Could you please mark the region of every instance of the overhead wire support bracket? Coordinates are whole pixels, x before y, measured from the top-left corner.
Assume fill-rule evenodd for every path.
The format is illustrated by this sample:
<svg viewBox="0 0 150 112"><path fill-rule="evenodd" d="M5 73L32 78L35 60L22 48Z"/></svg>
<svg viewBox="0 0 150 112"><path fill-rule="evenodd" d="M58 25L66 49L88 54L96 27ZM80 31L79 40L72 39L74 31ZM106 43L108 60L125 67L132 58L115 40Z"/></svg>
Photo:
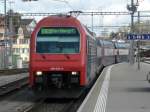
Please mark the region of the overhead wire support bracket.
<svg viewBox="0 0 150 112"><path fill-rule="evenodd" d="M95 12L91 11L93 12L82 12L82 15L93 15L91 14L96 15L130 15L130 13L128 12Z"/></svg>
<svg viewBox="0 0 150 112"><path fill-rule="evenodd" d="M89 12L75 11L71 11L67 13L71 15L76 14L77 16L80 15L93 15L91 14L96 15L130 15L130 13L128 12ZM22 16L47 16L61 14L59 13L21 13Z"/></svg>

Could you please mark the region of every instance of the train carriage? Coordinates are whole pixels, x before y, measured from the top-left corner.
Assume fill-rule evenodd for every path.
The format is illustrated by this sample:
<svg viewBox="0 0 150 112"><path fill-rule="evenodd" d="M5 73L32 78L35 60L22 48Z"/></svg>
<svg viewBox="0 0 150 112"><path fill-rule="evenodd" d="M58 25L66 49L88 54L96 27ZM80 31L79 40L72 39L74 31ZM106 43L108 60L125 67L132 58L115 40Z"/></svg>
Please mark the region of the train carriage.
<svg viewBox="0 0 150 112"><path fill-rule="evenodd" d="M129 59L128 55L129 53L129 44L127 43L121 43L117 42L115 43L117 54L116 56L117 62L125 62L123 61L127 62Z"/></svg>
<svg viewBox="0 0 150 112"><path fill-rule="evenodd" d="M104 53L104 57L103 62L104 66L107 66L115 63L115 47L113 42L109 41L107 41L103 40Z"/></svg>
<svg viewBox="0 0 150 112"><path fill-rule="evenodd" d="M95 80L97 76L96 74L105 66L113 64L120 60L120 56L115 53L117 48L119 54L121 50L118 47L118 43L115 50L114 42L103 40L97 40L89 30L75 18L71 16L61 15L57 15L55 16L50 16L43 19L39 22L32 33L30 45L30 81L30 85L34 92L43 97L73 97L77 98L86 88L90 87Z"/></svg>
<svg viewBox="0 0 150 112"><path fill-rule="evenodd" d="M99 39L97 39L97 63L98 61L97 66L98 67L97 71L98 69L97 73L99 73L99 72L104 66L103 61L104 63L104 52L103 41Z"/></svg>
<svg viewBox="0 0 150 112"><path fill-rule="evenodd" d="M114 43L110 41L102 40L98 39L97 42L97 52L98 66L99 70L105 66L106 66L116 63L115 54L115 48Z"/></svg>

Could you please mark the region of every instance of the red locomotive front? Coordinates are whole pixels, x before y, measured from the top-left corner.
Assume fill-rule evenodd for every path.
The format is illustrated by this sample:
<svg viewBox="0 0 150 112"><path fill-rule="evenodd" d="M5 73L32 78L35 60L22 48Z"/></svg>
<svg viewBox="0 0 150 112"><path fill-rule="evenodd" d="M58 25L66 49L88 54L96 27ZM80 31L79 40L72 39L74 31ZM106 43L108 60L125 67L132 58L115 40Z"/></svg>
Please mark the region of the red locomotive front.
<svg viewBox="0 0 150 112"><path fill-rule="evenodd" d="M30 84L32 87L41 88L53 87L60 88L74 86L85 86L88 84L88 80L86 77L86 64L87 59L86 55L87 51L86 46L86 35L83 27L78 20L72 17L66 16L62 17L56 16L50 16L40 21L37 25L35 29L32 34L31 40L30 59Z"/></svg>

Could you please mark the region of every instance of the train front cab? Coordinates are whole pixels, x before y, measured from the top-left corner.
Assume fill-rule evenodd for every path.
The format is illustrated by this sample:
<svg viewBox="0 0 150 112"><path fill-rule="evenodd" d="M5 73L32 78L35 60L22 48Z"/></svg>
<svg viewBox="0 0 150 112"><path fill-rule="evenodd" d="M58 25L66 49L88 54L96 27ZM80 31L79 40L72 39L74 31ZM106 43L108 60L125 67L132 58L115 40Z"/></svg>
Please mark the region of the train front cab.
<svg viewBox="0 0 150 112"><path fill-rule="evenodd" d="M67 94L70 92L66 92L69 90L69 91L73 91L76 93L80 92L80 90L84 91L84 87L85 89L94 78L95 76L95 72L96 64L95 66L96 60L96 45L94 39L93 39L88 36L88 40L87 43L88 49L82 49L80 54L75 55L75 54L70 55L70 54L64 55L66 54L60 55L55 55L51 56L44 54L34 54L32 61L30 67L31 67L30 74L30 83L35 92L40 91L45 91L50 90L51 92L56 90L56 89L60 91L61 94L67 93ZM87 44L83 44L82 48L86 48L87 47L83 46ZM62 93L62 91L66 91L65 92ZM85 42L87 41L85 40L84 40ZM88 54L88 55L86 54L87 52ZM57 59L59 59L59 60L55 60Z"/></svg>
<svg viewBox="0 0 150 112"><path fill-rule="evenodd" d="M79 39L81 38L76 39L77 35L72 37L70 41L68 37L66 39L67 42L63 42L65 41L64 36L62 42L57 42L57 43L52 41L47 42L43 41L43 38L47 38L44 40L48 40L49 37L45 37L47 35L43 35L43 36L40 34L40 36L37 41L36 46L36 50L37 52L35 54L31 53L32 54L31 63L31 67L30 65L31 71L31 83L32 85L36 85L38 83L43 83L46 87L51 81L53 85L58 85L56 86L61 87L63 82L69 85L69 82L72 83L76 81L79 81L78 84L84 85L84 82L85 83L83 78L84 74L82 73L82 69L85 69L81 66L81 62L82 58L84 58L83 50L80 48L83 48L81 43L82 43L83 40ZM51 50L48 49L44 51L42 48L43 45L43 48L48 48L48 46ZM78 42L70 42L73 41L77 41L78 39ZM59 47L61 47L61 53L59 48ZM85 62L82 62L82 64L83 66ZM61 39L58 39L58 41L61 41ZM58 47L56 50L55 47ZM75 39L72 38L74 37ZM62 47L61 45L62 43ZM73 49L72 47L73 45ZM82 77L82 81L81 79Z"/></svg>
<svg viewBox="0 0 150 112"><path fill-rule="evenodd" d="M57 39L52 38L56 36L55 35L54 33L52 37L44 33L49 33L49 31L55 31L56 33L59 28L49 30L49 25L45 21L43 25L42 21L32 34L31 42L30 59L30 84L32 88L36 91L37 90L43 91L43 87L45 91L46 90L49 90L54 93L58 93L63 94L62 91L67 90L64 92L68 95L72 91L71 93L75 92L76 93L78 89L80 90L86 88L92 81L95 77L96 65L96 46L94 37L93 37L87 33L79 22L79 21L74 20L76 21L74 26L75 26L80 34L80 38L78 39L65 39L61 40L61 38ZM72 18L65 18L61 24L63 24L68 26L70 23L73 24ZM76 54L76 50L68 50L72 52L71 53L66 50L67 49L71 49L72 44L73 45L78 46L78 51ZM42 46L44 47L46 45L48 49L51 46L51 50L49 51L50 50L43 51ZM40 30L39 37L37 37L38 31L39 28L43 28L41 32ZM66 28L68 27L63 27L63 29L58 31L68 32L63 30ZM71 41L76 42L78 41L78 43L72 43L68 44L68 42L73 42ZM47 28L42 26L46 23ZM53 91L57 89L60 92L56 91ZM55 17L53 21L56 21L57 17L55 20ZM58 40L58 42L53 43L55 42L54 41ZM60 23L60 20L59 21L55 23ZM71 30L72 34L74 30ZM42 32L45 34L40 34ZM60 36L62 34L59 32ZM70 32L68 33L70 37ZM62 48L63 50L64 48L63 53L62 52ZM72 83L74 88L72 88ZM57 33L56 35L59 36ZM55 47L57 48L56 51ZM67 34L64 35L67 36ZM54 51L56 52L50 52ZM60 52L61 49L61 54Z"/></svg>

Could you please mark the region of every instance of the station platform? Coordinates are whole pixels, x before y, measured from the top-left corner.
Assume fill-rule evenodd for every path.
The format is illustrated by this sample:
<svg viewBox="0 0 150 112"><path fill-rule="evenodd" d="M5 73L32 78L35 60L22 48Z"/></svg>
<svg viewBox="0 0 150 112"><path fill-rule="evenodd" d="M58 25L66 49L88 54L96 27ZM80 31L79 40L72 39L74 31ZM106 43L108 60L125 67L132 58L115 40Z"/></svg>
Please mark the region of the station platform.
<svg viewBox="0 0 150 112"><path fill-rule="evenodd" d="M128 63L119 63L121 64L117 64L110 66L106 67L101 74L81 105L78 110L77 112L150 112L150 83L146 80L147 74L150 70L150 64L144 63L140 63L141 67L139 71L136 63L132 66Z"/></svg>

